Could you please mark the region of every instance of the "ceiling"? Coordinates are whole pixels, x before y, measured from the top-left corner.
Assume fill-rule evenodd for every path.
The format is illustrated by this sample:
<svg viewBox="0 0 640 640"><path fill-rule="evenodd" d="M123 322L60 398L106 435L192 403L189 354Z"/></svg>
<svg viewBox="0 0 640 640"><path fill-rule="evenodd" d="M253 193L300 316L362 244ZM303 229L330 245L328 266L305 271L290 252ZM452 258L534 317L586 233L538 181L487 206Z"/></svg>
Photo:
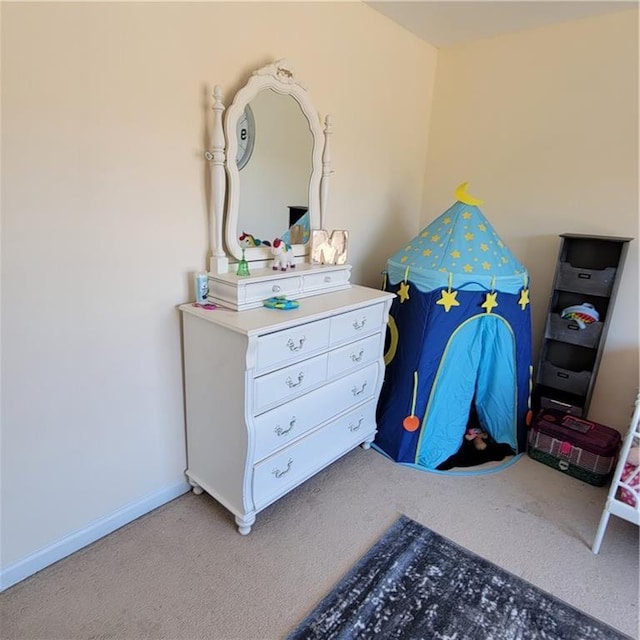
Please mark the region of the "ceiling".
<svg viewBox="0 0 640 640"><path fill-rule="evenodd" d="M512 32L639 7L639 0L542 0L518 2L507 0L466 1L462 0L416 0L412 1L394 0L381 1L373 0L365 3L434 46L443 47Z"/></svg>

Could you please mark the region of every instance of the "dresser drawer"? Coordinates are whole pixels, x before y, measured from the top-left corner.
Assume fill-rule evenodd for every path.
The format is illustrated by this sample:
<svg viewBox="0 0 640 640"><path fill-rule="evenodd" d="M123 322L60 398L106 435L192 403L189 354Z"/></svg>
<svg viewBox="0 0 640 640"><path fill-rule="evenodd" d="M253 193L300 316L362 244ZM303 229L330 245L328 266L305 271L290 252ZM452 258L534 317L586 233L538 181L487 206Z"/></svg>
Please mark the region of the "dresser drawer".
<svg viewBox="0 0 640 640"><path fill-rule="evenodd" d="M301 278L297 277L288 277L284 278L253 283L247 283L243 290L244 294L240 300L240 303L248 303L261 302L274 296L283 295L292 297L299 293L302 289L301 284Z"/></svg>
<svg viewBox="0 0 640 640"><path fill-rule="evenodd" d="M345 268L340 270L316 273L312 273L303 276L303 289L305 292L315 290L335 287L335 286L347 284L350 279L350 268Z"/></svg>
<svg viewBox="0 0 640 640"><path fill-rule="evenodd" d="M259 415L254 420L255 433L254 460L259 461L318 426L370 397L377 382L378 369L375 365L364 371L355 372ZM364 392L357 393L364 385Z"/></svg>
<svg viewBox="0 0 640 640"><path fill-rule="evenodd" d="M330 321L329 318L301 325L285 330L263 336L258 339L256 366L256 371L263 371L308 357L326 349L329 343Z"/></svg>
<svg viewBox="0 0 640 640"><path fill-rule="evenodd" d="M372 439L375 432L375 402L372 401L339 418L266 459L254 466L253 483L254 502L256 509L261 509L336 459L368 438Z"/></svg>
<svg viewBox="0 0 640 640"><path fill-rule="evenodd" d="M383 334L379 333L350 344L333 350L329 352L328 373L329 380L342 373L375 361L380 357L382 347L381 343Z"/></svg>
<svg viewBox="0 0 640 640"><path fill-rule="evenodd" d="M257 415L270 407L281 403L305 393L327 380L327 370L328 354L323 354L318 356L302 361L257 378L253 381L254 389L254 400L252 414Z"/></svg>
<svg viewBox="0 0 640 640"><path fill-rule="evenodd" d="M378 304L335 316L330 319L330 344L335 345L346 341L355 339L375 331L380 331L382 324L384 309L384 305Z"/></svg>

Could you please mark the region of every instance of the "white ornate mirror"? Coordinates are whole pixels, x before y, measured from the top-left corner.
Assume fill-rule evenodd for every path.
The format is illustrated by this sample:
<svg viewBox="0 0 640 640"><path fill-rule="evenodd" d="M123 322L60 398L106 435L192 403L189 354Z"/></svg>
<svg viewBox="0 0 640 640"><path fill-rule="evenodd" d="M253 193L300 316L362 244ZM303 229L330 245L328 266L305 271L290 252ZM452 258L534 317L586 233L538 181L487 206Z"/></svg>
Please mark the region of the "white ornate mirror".
<svg viewBox="0 0 640 640"><path fill-rule="evenodd" d="M307 207L309 230L323 227L323 210L326 206L330 168L328 141L331 130L331 119L327 116L324 129L308 93L286 60L280 60L254 72L245 86L238 91L222 120L223 105L220 86L214 89L213 150L205 155L213 164L213 219L210 224L212 257L210 270L214 273L228 272L228 255L237 261L243 257L239 241L240 233L247 232L263 240L272 240L285 234L296 216ZM263 265L271 258L269 248L260 246L245 249L245 260ZM295 256L299 258L309 254L309 242L297 244L295 236L291 240ZM225 186L227 191L225 212Z"/></svg>

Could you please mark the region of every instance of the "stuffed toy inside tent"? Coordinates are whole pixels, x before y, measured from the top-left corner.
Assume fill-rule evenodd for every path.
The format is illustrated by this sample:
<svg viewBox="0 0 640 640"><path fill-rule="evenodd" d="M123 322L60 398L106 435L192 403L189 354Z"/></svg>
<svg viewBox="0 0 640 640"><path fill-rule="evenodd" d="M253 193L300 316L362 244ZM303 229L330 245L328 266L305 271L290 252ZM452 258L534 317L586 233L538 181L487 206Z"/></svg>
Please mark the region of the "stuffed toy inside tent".
<svg viewBox="0 0 640 640"><path fill-rule="evenodd" d="M530 419L531 363L531 328L528 272L501 240L478 206L482 202L467 194L465 183L456 190L456 202L388 260L384 288L397 294L390 311L385 358L386 371L377 411L378 430L374 447L396 461L432 470L469 466L524 452L526 445L526 424ZM471 445L480 452L487 449L494 458L479 455L477 462L469 461L465 453Z"/></svg>

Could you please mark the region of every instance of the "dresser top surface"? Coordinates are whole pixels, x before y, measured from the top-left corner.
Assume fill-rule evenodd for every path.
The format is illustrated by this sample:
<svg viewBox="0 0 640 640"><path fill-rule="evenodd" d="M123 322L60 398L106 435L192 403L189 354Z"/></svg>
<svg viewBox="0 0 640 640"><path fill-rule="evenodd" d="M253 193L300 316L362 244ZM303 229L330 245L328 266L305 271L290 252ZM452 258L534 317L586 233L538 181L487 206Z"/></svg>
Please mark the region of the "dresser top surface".
<svg viewBox="0 0 640 640"><path fill-rule="evenodd" d="M208 310L196 307L191 303L180 305L179 309L184 313L195 316L218 325L224 326L231 330L249 335L276 331L323 318L339 313L346 312L394 298L395 294L367 287L354 285L348 289L301 299L299 309L287 310L268 309L263 307L244 311L234 311L219 307L213 310Z"/></svg>

